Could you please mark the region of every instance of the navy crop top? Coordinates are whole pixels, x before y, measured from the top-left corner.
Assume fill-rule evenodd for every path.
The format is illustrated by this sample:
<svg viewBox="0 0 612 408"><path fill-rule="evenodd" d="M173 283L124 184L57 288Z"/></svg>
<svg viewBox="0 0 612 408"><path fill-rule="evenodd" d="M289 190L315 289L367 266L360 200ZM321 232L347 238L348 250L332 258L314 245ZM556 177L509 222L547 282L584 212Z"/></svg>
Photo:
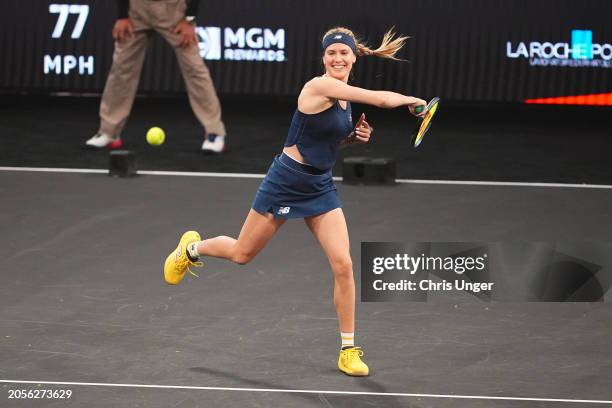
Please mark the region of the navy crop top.
<svg viewBox="0 0 612 408"><path fill-rule="evenodd" d="M336 154L339 144L353 129L350 102L347 102L346 110L342 109L337 100L330 108L315 114L305 114L296 109L289 130L284 146L296 145L306 163L322 170L326 170L332 168L336 160Z"/></svg>

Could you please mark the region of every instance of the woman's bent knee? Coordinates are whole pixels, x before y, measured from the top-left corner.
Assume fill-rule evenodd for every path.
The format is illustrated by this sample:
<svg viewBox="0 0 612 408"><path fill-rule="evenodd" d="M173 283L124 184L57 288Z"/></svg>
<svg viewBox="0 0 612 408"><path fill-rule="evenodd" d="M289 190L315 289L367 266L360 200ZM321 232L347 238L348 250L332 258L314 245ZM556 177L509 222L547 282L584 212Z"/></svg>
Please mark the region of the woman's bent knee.
<svg viewBox="0 0 612 408"><path fill-rule="evenodd" d="M251 254L242 252L238 252L232 255L232 262L233 262L240 265L245 265L251 261L255 256L255 254Z"/></svg>

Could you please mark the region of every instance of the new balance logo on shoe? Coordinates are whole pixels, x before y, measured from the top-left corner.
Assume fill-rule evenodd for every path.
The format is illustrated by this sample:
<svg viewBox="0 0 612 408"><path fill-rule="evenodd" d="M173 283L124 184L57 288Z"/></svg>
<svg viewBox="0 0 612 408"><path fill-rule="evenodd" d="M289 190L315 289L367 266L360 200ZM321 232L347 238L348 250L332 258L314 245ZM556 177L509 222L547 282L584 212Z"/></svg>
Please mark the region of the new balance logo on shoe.
<svg viewBox="0 0 612 408"><path fill-rule="evenodd" d="M277 212L277 214L288 214L290 211L290 207L286 206L288 207L280 207Z"/></svg>

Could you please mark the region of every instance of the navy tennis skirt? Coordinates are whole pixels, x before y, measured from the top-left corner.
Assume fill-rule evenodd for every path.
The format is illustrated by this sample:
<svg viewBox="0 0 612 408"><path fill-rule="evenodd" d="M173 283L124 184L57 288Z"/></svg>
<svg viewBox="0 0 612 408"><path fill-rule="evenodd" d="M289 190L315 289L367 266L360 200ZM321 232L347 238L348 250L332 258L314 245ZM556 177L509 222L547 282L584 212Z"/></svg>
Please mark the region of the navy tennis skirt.
<svg viewBox="0 0 612 408"><path fill-rule="evenodd" d="M269 169L256 194L252 207L256 211L261 214L271 213L277 218L302 218L322 214L342 206L332 179L331 169L322 171L312 166L302 164L283 153L275 157Z"/></svg>

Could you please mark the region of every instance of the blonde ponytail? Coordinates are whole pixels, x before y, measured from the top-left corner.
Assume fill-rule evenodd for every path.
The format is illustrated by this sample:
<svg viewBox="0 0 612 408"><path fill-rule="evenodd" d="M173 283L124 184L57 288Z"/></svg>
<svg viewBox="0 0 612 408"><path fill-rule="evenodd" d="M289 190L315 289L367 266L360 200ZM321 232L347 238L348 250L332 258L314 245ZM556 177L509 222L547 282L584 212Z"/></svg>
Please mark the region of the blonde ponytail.
<svg viewBox="0 0 612 408"><path fill-rule="evenodd" d="M343 27L336 27L327 31L323 37L323 38L332 33L338 32L349 36L354 40L357 50L356 56L364 56L371 55L383 58L398 60L402 60L395 57L398 51L402 48L409 37L405 36L400 36L396 37L395 28L393 27L384 34L383 39L379 47L375 49L369 48L367 44L356 37L350 29Z"/></svg>

